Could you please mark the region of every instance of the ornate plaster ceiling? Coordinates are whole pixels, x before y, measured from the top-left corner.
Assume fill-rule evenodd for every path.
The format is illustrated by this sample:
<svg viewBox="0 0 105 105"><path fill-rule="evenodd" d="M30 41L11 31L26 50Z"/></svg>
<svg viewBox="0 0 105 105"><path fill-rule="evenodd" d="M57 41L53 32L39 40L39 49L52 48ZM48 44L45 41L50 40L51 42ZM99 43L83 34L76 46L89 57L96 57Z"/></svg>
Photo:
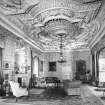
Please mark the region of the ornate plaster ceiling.
<svg viewBox="0 0 105 105"><path fill-rule="evenodd" d="M66 49L86 48L88 48L88 45L94 37L99 30L100 28L100 24L95 19L101 6L102 2L102 0L0 0L0 12L4 14L7 18L19 28L28 36L35 41L41 44L45 49L46 50L55 50L59 49L60 39L59 40L59 35L62 34L64 35L63 40L63 45L64 45Z"/></svg>

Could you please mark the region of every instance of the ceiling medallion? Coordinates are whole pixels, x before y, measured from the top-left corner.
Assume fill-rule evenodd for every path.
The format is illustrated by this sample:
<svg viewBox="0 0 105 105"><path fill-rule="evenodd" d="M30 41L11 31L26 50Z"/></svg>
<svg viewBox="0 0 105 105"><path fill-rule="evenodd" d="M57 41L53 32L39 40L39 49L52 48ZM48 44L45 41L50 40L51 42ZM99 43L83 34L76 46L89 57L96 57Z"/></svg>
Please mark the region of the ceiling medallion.
<svg viewBox="0 0 105 105"><path fill-rule="evenodd" d="M72 36L70 37L75 36L74 32L79 31L77 30L78 26L75 24L70 22L70 21L63 19L53 19L55 20L51 20L46 23L44 27L46 29L44 29L52 38L57 39L58 39L60 34L64 35L61 37L65 37L65 38L69 36Z"/></svg>

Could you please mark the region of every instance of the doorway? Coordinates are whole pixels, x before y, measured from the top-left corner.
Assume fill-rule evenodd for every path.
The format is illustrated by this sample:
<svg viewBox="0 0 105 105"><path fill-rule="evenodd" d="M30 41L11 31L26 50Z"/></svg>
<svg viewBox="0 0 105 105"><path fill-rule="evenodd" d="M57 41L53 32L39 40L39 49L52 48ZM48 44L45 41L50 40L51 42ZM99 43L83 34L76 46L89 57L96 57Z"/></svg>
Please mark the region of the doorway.
<svg viewBox="0 0 105 105"><path fill-rule="evenodd" d="M2 69L2 48L0 48L0 72Z"/></svg>
<svg viewBox="0 0 105 105"><path fill-rule="evenodd" d="M78 60L77 62L76 60L76 79L79 80L84 80L86 71L86 61L82 60Z"/></svg>
<svg viewBox="0 0 105 105"><path fill-rule="evenodd" d="M21 87L22 85L22 78L20 77L18 77L18 82Z"/></svg>
<svg viewBox="0 0 105 105"><path fill-rule="evenodd" d="M3 83L3 79L4 81L3 77L2 64L2 50L4 49L0 48L0 87L2 87Z"/></svg>

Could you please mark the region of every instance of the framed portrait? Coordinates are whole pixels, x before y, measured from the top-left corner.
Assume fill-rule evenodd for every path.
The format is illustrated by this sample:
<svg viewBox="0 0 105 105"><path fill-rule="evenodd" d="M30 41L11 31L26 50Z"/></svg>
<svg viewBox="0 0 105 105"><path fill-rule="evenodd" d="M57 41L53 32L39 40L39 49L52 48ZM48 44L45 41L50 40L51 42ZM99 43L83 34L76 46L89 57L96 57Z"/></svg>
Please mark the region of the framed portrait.
<svg viewBox="0 0 105 105"><path fill-rule="evenodd" d="M49 71L56 71L56 62L49 62Z"/></svg>
<svg viewBox="0 0 105 105"><path fill-rule="evenodd" d="M3 61L3 68L6 69L10 69L11 66L9 61Z"/></svg>

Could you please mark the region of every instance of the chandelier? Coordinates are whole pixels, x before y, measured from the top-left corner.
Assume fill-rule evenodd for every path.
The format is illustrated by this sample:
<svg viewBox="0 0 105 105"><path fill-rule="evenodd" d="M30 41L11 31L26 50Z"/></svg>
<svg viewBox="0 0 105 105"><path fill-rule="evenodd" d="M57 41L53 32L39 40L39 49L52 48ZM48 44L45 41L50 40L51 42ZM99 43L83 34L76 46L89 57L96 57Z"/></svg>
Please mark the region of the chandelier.
<svg viewBox="0 0 105 105"><path fill-rule="evenodd" d="M59 36L60 40L60 59L59 57L58 63L65 63L66 61L64 58L63 49L64 45L63 47L63 39L65 35L64 34L60 34Z"/></svg>

